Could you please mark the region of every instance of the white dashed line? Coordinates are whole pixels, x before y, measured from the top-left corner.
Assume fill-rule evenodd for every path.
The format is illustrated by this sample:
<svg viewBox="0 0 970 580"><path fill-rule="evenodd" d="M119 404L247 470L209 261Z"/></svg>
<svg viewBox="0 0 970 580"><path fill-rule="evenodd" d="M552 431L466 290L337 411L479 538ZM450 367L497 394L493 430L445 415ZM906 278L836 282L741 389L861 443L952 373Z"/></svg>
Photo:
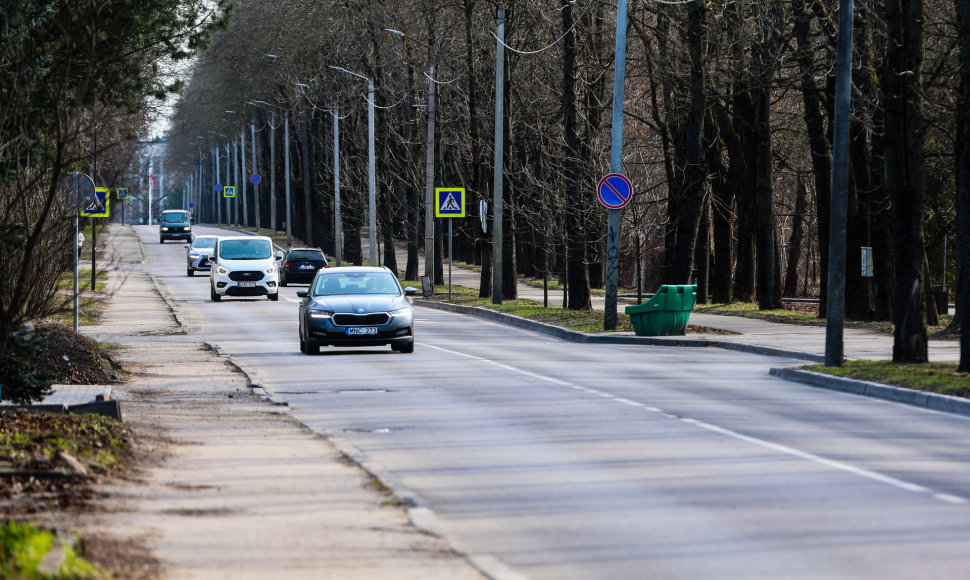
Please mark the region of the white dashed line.
<svg viewBox="0 0 970 580"><path fill-rule="evenodd" d="M676 419L708 431L795 457L910 492L928 494L936 500L955 505L966 505L970 502L967 498L939 492L921 485L895 478L839 461L833 460L807 452L747 435L695 419L681 417L666 412L659 408L650 406L598 390L570 383L478 356L460 352L425 343L424 346L443 352L493 365L508 371L531 377L549 383L574 389L588 394L610 399L622 404L661 414L667 419Z"/></svg>

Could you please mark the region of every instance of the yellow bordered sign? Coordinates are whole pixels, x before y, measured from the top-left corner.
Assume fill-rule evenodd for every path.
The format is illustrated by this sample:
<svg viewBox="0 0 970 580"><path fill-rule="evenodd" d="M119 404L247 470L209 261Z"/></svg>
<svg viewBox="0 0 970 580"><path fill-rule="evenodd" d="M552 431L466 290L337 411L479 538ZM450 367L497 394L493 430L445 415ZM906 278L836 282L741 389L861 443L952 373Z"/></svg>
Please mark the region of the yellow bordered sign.
<svg viewBox="0 0 970 580"><path fill-rule="evenodd" d="M235 186L223 186L222 190L223 192L223 197L228 198L235 198Z"/></svg>
<svg viewBox="0 0 970 580"><path fill-rule="evenodd" d="M435 217L444 218L458 218L465 217L465 188L435 188Z"/></svg>
<svg viewBox="0 0 970 580"><path fill-rule="evenodd" d="M105 187L95 187L94 197L90 198L87 204L80 212L80 217L110 217L110 189Z"/></svg>
<svg viewBox="0 0 970 580"><path fill-rule="evenodd" d="M122 200L128 199L129 196L127 188L118 188L116 191L116 195L117 199Z"/></svg>

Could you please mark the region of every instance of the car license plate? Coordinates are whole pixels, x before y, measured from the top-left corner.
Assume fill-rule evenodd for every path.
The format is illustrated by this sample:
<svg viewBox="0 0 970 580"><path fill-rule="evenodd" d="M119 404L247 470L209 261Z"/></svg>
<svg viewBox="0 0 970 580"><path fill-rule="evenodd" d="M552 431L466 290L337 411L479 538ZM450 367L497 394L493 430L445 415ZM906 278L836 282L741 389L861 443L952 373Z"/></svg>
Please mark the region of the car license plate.
<svg viewBox="0 0 970 580"><path fill-rule="evenodd" d="M239 282L238 286L241 287L255 287L257 283L253 282Z"/></svg>
<svg viewBox="0 0 970 580"><path fill-rule="evenodd" d="M377 327L350 327L346 329L346 335L377 335Z"/></svg>
<svg viewBox="0 0 970 580"><path fill-rule="evenodd" d="M299 266L299 269L304 270L311 270L315 268L311 265L307 264L304 264Z"/></svg>

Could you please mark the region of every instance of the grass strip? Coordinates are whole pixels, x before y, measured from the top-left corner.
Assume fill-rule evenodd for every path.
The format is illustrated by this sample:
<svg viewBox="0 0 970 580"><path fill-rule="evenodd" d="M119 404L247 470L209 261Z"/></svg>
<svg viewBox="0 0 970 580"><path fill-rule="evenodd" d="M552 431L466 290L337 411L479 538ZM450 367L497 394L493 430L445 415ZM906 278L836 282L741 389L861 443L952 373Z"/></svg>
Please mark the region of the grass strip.
<svg viewBox="0 0 970 580"><path fill-rule="evenodd" d="M105 574L79 556L70 543L60 543L51 532L36 528L32 523L20 523L11 521L0 525L0 579L13 579L78 580L104 578ZM39 569L46 556L55 546L62 551L61 563L54 572Z"/></svg>
<svg viewBox="0 0 970 580"><path fill-rule="evenodd" d="M966 398L970 398L970 380L967 373L958 373L956 363L933 362L920 364L899 364L888 361L877 361L861 360L859 361L847 361L840 367L827 367L821 364L799 367L803 370L923 391Z"/></svg>

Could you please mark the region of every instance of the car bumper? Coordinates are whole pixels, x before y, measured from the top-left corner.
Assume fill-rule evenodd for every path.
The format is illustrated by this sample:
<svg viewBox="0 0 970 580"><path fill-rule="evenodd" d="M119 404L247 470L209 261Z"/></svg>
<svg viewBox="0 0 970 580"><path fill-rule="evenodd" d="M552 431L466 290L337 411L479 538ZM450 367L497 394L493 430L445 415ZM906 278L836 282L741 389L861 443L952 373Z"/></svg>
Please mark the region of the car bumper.
<svg viewBox="0 0 970 580"><path fill-rule="evenodd" d="M307 342L312 345L323 346L340 346L344 347L361 346L379 346L391 344L405 344L414 341L413 328L410 324L397 323L393 321L389 324L377 327L377 335L347 335L347 327L335 326L328 319L320 320L311 318L306 327L308 331Z"/></svg>
<svg viewBox="0 0 970 580"><path fill-rule="evenodd" d="M192 240L192 234L191 229L187 231L170 231L164 232L160 231L160 239L167 240L173 240L180 239L190 241Z"/></svg>
<svg viewBox="0 0 970 580"><path fill-rule="evenodd" d="M213 286L217 294L225 296L263 296L278 293L278 285L276 280L268 278L258 282L254 282L252 286L242 285L248 283L242 282L238 282L223 278L217 278L214 282Z"/></svg>
<svg viewBox="0 0 970 580"><path fill-rule="evenodd" d="M287 270L285 274L287 282L299 282L308 283L313 280L318 270Z"/></svg>
<svg viewBox="0 0 970 580"><path fill-rule="evenodd" d="M211 263L208 256L203 256L196 259L187 259L187 267L192 270L209 271L211 268Z"/></svg>

